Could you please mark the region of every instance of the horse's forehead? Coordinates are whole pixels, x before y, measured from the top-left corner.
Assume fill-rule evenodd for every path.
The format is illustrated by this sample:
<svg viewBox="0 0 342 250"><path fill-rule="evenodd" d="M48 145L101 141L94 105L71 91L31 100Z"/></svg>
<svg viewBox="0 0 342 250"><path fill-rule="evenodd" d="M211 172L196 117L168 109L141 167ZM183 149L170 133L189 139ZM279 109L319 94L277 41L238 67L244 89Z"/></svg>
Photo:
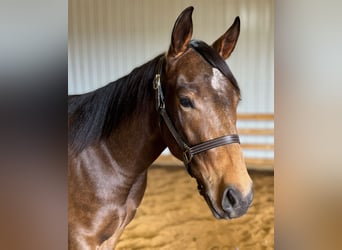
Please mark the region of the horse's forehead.
<svg viewBox="0 0 342 250"><path fill-rule="evenodd" d="M193 52L184 57L178 66L178 71L182 77L185 77L188 82L208 82L207 87L211 87L215 91L224 92L226 87L227 79L221 72L220 70L212 66L201 56L197 52Z"/></svg>
<svg viewBox="0 0 342 250"><path fill-rule="evenodd" d="M190 51L190 52L183 56L176 67L178 72L177 73L184 76L189 80L187 81L195 81L200 79L198 78L202 78L202 80L209 80L213 75L213 67L201 56L197 53L193 51Z"/></svg>

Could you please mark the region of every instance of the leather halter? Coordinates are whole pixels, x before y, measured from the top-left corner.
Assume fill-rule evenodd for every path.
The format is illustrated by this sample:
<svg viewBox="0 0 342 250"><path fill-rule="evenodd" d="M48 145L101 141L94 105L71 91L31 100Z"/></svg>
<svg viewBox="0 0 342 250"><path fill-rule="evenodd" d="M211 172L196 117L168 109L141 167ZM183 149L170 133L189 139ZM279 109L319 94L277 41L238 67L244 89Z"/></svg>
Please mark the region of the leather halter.
<svg viewBox="0 0 342 250"><path fill-rule="evenodd" d="M153 83L153 87L156 92L156 109L159 113L164 122L183 153L183 161L189 174L193 176L190 168L190 164L194 155L198 154L205 151L224 145L236 143L240 143L239 137L237 134L227 135L209 140L192 146L189 146L182 138L177 131L172 122L166 110L165 104L165 100L161 84L161 79L160 81L161 76L163 61L163 56L159 60L157 68L157 73L155 76Z"/></svg>

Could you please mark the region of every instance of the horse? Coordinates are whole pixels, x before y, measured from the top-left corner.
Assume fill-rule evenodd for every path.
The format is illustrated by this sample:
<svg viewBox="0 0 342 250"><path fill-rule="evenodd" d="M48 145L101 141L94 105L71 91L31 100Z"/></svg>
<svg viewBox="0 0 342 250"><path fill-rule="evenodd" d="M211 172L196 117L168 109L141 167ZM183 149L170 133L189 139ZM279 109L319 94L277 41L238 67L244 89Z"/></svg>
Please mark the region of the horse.
<svg viewBox="0 0 342 250"><path fill-rule="evenodd" d="M253 185L245 164L236 127L237 107L240 100L240 88L225 60L230 56L236 45L240 30L240 20L237 16L230 28L211 45L199 40L192 39L193 26L192 21L193 6L189 6L179 15L174 25L171 35L171 42L167 51L139 67L133 69L131 73L94 91L85 94L68 96L68 239L69 249L113 249L127 224L132 220L143 197L146 186L148 168L167 146L174 156L183 161L189 175L197 180L198 189L216 219L230 219L239 217L246 213L253 199Z"/></svg>

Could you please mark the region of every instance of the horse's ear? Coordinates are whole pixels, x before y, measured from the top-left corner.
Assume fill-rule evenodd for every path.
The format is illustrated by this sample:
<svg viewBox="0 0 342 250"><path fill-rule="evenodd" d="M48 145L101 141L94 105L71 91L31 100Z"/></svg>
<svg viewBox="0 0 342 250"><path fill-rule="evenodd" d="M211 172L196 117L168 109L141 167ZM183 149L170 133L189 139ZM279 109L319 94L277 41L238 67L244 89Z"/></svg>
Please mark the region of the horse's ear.
<svg viewBox="0 0 342 250"><path fill-rule="evenodd" d="M239 36L240 30L240 20L238 16L237 16L234 21L234 22L228 30L218 39L212 44L212 47L220 54L223 59L227 59L235 48Z"/></svg>
<svg viewBox="0 0 342 250"><path fill-rule="evenodd" d="M192 6L187 8L178 16L178 17L174 25L171 37L171 43L170 47L168 51L168 56L175 57L177 57L183 53L187 48L192 36L193 27L192 20L192 13L194 8Z"/></svg>

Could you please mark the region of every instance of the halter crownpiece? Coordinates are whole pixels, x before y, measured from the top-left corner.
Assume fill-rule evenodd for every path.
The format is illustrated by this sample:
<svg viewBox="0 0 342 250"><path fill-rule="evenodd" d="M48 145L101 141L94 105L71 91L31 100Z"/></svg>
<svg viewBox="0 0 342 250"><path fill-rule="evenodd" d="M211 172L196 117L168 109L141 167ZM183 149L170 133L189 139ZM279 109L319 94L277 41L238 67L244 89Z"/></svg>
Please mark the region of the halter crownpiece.
<svg viewBox="0 0 342 250"><path fill-rule="evenodd" d="M192 146L189 146L182 138L177 131L167 113L165 104L165 100L161 84L161 76L163 61L163 56L159 60L157 68L158 68L157 74L155 76L153 83L153 87L156 92L156 109L159 113L171 134L181 149L183 153L183 161L190 175L192 176L191 170L189 165L194 155L201 153L220 146L236 143L240 143L239 137L237 134L227 135L209 140Z"/></svg>

